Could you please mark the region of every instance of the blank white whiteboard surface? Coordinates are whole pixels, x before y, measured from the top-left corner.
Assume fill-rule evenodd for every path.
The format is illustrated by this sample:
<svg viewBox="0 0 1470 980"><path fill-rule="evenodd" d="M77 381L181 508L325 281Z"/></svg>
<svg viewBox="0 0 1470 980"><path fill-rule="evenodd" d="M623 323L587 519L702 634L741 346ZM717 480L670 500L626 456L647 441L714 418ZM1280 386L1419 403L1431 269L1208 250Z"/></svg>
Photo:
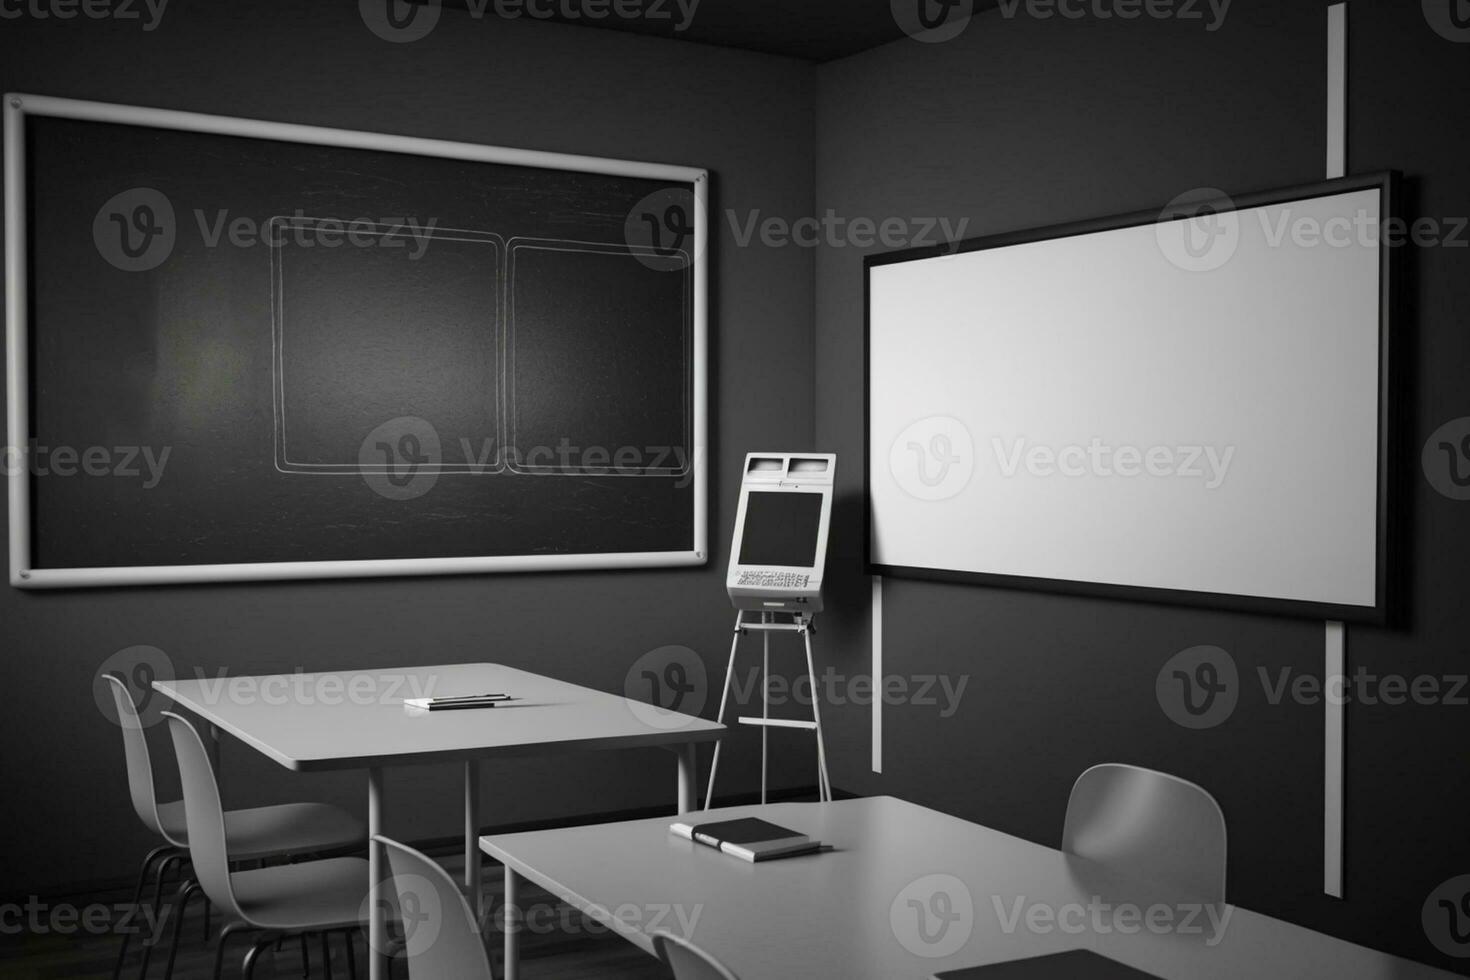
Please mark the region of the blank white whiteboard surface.
<svg viewBox="0 0 1470 980"><path fill-rule="evenodd" d="M870 562L877 570L935 571L1011 585L1063 586L1062 591L1153 590L1174 601L1246 599L1245 605L1306 604L1375 613L1382 607L1381 487L1386 267L1380 229L1389 182L1353 189L1201 217L995 245L933 257L888 256L870 260L868 313Z"/></svg>

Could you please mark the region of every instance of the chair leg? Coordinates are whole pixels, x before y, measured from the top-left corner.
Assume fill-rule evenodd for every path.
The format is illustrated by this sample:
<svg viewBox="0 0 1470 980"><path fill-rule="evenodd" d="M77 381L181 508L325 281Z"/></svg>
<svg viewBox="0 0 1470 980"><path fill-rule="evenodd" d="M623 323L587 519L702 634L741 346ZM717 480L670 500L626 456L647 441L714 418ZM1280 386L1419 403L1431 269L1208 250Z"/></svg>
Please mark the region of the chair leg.
<svg viewBox="0 0 1470 980"><path fill-rule="evenodd" d="M180 852L164 858L157 870L150 923L156 926L159 922L159 915L162 904L164 883L168 870L182 863L183 857ZM156 928L154 932L144 944L143 955L138 974L139 980L143 980L146 976L151 957L152 950L159 938Z"/></svg>
<svg viewBox="0 0 1470 980"><path fill-rule="evenodd" d="M191 880L182 885L172 908L176 917L170 942L169 955L165 966L164 980L172 980L177 954L182 941L182 930L188 903L191 897L200 890L197 881Z"/></svg>
<svg viewBox="0 0 1470 980"><path fill-rule="evenodd" d="M229 923L222 927L217 937L216 953L213 968L212 976L213 980L222 980L224 956L227 942L232 933L245 928L245 923Z"/></svg>
<svg viewBox="0 0 1470 980"><path fill-rule="evenodd" d="M207 896L203 897L203 914L202 941L207 943L209 938L211 923L212 906Z"/></svg>
<svg viewBox="0 0 1470 980"><path fill-rule="evenodd" d="M325 931L320 934L320 942L321 950L323 975L326 980L332 980L332 973L330 947L330 934Z"/></svg>
<svg viewBox="0 0 1470 980"><path fill-rule="evenodd" d="M300 945L302 965L302 978L310 978L310 965L307 934L303 933L300 937Z"/></svg>
<svg viewBox="0 0 1470 980"><path fill-rule="evenodd" d="M355 957L355 944L356 930L348 929L343 932L348 980L356 980Z"/></svg>
<svg viewBox="0 0 1470 980"><path fill-rule="evenodd" d="M246 980L253 978L254 967L260 953L274 941L269 935L257 940L246 954L242 963L242 977Z"/></svg>
<svg viewBox="0 0 1470 980"><path fill-rule="evenodd" d="M124 915L128 929L122 932L122 941L112 975L113 980L119 980L136 918L141 905L142 897L150 869L156 860L165 854L176 851L172 845L165 844L155 848L146 855L140 869L132 901Z"/></svg>

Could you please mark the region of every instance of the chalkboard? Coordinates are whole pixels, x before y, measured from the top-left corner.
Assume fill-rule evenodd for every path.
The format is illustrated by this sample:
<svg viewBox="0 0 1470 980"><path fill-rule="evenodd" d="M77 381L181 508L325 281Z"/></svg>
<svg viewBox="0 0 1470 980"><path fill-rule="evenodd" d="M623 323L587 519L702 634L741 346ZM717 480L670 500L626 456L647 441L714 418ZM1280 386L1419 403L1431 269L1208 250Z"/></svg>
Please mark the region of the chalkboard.
<svg viewBox="0 0 1470 980"><path fill-rule="evenodd" d="M10 463L12 584L26 587L269 578L700 564L705 558L704 171L23 96L6 96L6 231L9 302L10 445L28 447L23 466Z"/></svg>

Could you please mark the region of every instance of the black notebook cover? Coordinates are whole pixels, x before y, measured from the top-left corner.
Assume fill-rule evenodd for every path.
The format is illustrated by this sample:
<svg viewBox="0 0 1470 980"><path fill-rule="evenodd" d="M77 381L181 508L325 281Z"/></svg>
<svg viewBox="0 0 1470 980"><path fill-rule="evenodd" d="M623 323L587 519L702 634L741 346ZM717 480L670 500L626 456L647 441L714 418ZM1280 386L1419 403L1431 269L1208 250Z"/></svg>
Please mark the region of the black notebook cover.
<svg viewBox="0 0 1470 980"><path fill-rule="evenodd" d="M722 821L693 825L693 833L698 837L708 837L718 842L739 845L777 841L806 836L757 818L745 818L736 820Z"/></svg>
<svg viewBox="0 0 1470 980"><path fill-rule="evenodd" d="M1143 972L1087 950L1076 950L1068 952L940 973L935 975L942 980L1159 980L1155 975Z"/></svg>

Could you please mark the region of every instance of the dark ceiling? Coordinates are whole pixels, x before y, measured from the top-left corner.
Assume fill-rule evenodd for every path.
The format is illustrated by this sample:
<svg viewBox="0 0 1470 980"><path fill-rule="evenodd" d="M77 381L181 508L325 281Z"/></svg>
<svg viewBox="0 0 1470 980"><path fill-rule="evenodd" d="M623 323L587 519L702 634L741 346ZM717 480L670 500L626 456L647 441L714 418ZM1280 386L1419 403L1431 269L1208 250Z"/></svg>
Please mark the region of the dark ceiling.
<svg viewBox="0 0 1470 980"><path fill-rule="evenodd" d="M941 11L945 0L696 0L653 0L591 0L591 11L601 11L601 16L591 16L585 0L442 0L443 8L475 11L493 17L495 11L518 10L533 11L536 18L785 55L820 62L843 57L904 37L893 12L893 3L928 4ZM623 6L642 15L622 18L611 13ZM693 17L686 17L684 10L693 5ZM410 0L428 5L441 0ZM976 9L990 5L983 0L975 4ZM674 27L687 21L682 31Z"/></svg>

